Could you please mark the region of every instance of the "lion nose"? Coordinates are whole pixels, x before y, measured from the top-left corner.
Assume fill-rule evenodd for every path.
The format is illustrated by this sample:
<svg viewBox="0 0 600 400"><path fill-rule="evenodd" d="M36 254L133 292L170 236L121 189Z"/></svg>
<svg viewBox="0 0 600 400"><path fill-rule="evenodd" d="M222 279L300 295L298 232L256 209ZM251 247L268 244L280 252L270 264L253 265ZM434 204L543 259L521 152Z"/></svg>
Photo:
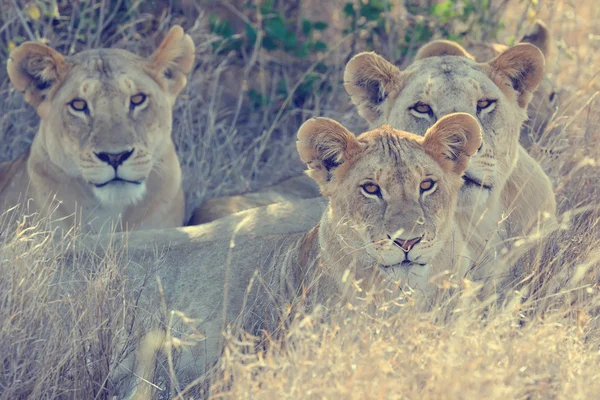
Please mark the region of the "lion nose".
<svg viewBox="0 0 600 400"><path fill-rule="evenodd" d="M106 152L94 153L98 159L110 165L115 169L128 159L133 153L135 149L131 149L131 150L118 153L112 153Z"/></svg>
<svg viewBox="0 0 600 400"><path fill-rule="evenodd" d="M403 251L408 252L411 250L414 245L421 241L422 237L419 237L411 239L405 240L398 238L394 240L394 243L403 249Z"/></svg>

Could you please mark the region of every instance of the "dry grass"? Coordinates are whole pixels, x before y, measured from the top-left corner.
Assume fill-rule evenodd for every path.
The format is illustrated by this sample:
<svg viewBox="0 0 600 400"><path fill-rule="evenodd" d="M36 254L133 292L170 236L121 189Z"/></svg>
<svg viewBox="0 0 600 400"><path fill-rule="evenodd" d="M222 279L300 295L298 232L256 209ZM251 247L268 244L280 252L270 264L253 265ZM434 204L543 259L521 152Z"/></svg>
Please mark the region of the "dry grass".
<svg viewBox="0 0 600 400"><path fill-rule="evenodd" d="M273 343L266 352L247 352L247 342L231 339L211 390L213 398L524 398L596 398L599 392L600 336L598 329L600 238L598 143L600 128L600 69L600 10L594 0L583 0L576 5L566 2L506 2L500 41L520 36L526 28L527 12L533 8L556 34L558 45L547 69L561 91L561 105L544 138L544 145L531 149L555 184L560 211L569 215L563 230L541 243L528 244L535 250L518 263L532 272L506 291L509 306L485 310L481 303L467 297L451 317L439 318L444 309L422 314L407 306L393 312L357 307L323 323L317 313L298 317L286 337L285 346ZM327 60L331 67L321 79L331 81L335 90L318 93L302 106L275 103L251 110L240 90L246 77L264 93L270 93L277 78L284 77L293 85L317 60L296 63L280 61L263 52L239 55L212 55L210 47L215 38L208 30L204 13L189 2L165 3L165 13L133 7L128 14L111 16L99 3L82 2L70 12L108 23L100 31L85 25L65 29L40 21L29 21L24 30L25 1L9 1L0 5L0 62L5 63L8 43L17 35L52 38L51 44L66 53L88 47L117 45L147 54L169 25L182 22L197 43L198 64L175 111L174 138L184 170L188 211L210 197L254 189L298 173L302 167L295 154L294 139L299 123L313 115L330 116L358 129L365 124L358 119L339 83L343 66L356 42L342 34L343 22L333 8L325 11L335 27ZM76 259L63 260L42 223L3 240L0 250L0 398L110 398L112 389L107 373L125 355L116 344L131 340L131 302L124 290L119 249L90 268ZM28 146L37 125L35 114L11 88L4 70L0 70L0 161L14 158ZM54 285L66 269L83 267L70 284ZM379 50L384 54L392 50L384 42ZM76 32L84 32L83 39L76 40Z"/></svg>

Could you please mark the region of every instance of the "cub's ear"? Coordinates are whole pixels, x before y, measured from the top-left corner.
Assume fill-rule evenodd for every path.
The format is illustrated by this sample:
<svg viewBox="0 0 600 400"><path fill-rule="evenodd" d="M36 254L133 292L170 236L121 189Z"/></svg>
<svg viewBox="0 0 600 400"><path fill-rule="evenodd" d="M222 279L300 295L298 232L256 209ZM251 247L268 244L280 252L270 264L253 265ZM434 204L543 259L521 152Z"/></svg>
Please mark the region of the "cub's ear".
<svg viewBox="0 0 600 400"><path fill-rule="evenodd" d="M504 92L507 85L517 92L517 100L520 107L525 109L531 99L533 93L538 86L543 76L545 60L543 54L536 46L526 43L521 43L504 51L489 62L491 69L491 78Z"/></svg>
<svg viewBox="0 0 600 400"><path fill-rule="evenodd" d="M64 80L69 68L64 56L53 49L43 44L34 42L25 42L11 52L7 65L7 70L10 80L17 90L23 93L25 100L31 105L36 108L41 117L44 112L45 107L40 107L48 98L51 91L57 88Z"/></svg>
<svg viewBox="0 0 600 400"><path fill-rule="evenodd" d="M397 67L380 56L373 52L364 52L356 55L350 60L346 66L344 76L344 86L353 103L357 108L360 115L367 120L370 124L374 124L383 114L383 110L382 106L385 102L389 94L400 90L402 85L401 72Z"/></svg>
<svg viewBox="0 0 600 400"><path fill-rule="evenodd" d="M327 185L331 180L335 169L359 152L362 147L354 135L338 122L328 118L312 118L304 123L300 128L297 135L297 149L301 159L307 164L308 168L307 174L313 178L319 185L324 195L328 195L327 190Z"/></svg>
<svg viewBox="0 0 600 400"><path fill-rule="evenodd" d="M552 35L544 23L540 20L536 20L532 26L528 31L521 39L518 43L529 43L534 45L539 48L542 53L546 59L549 57L551 50Z"/></svg>
<svg viewBox="0 0 600 400"><path fill-rule="evenodd" d="M434 124L426 133L423 140L423 145L428 153L438 160L444 169L461 174L466 170L470 157L476 153L481 145L482 141L481 127L478 121L472 115L465 113L453 113L443 117Z"/></svg>
<svg viewBox="0 0 600 400"><path fill-rule="evenodd" d="M193 66L195 55L195 47L193 41L189 35L185 33L181 26L176 25L171 28L162 42L150 58L150 68L162 78L166 83L166 89L175 97L185 86L187 82L186 76L191 70Z"/></svg>
<svg viewBox="0 0 600 400"><path fill-rule="evenodd" d="M461 46L457 43L451 41L445 40L435 40L426 44L419 49L415 57L415 61L417 61L426 58L440 56L459 56L466 57L474 61L474 57L470 54Z"/></svg>

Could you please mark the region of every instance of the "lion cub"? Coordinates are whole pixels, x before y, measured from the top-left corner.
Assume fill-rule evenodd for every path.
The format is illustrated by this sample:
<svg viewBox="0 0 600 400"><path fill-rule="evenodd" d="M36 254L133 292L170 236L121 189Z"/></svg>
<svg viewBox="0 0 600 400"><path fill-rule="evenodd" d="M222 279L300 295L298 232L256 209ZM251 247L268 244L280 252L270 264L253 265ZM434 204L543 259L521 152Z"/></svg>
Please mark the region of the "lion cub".
<svg viewBox="0 0 600 400"><path fill-rule="evenodd" d="M26 42L12 52L7 67L11 82L24 96L25 100L37 110L41 123L30 149L18 159L0 166L0 210L4 211L20 202L27 214L37 212L52 219L53 225L68 229L78 222L83 232L98 232L115 224L116 230L174 227L183 225L184 206L180 166L171 137L172 109L178 94L186 85L186 77L194 63L194 43L181 27L174 26L151 57L144 58L122 49L102 49L90 50L66 57L42 43Z"/></svg>
<svg viewBox="0 0 600 400"><path fill-rule="evenodd" d="M370 280L373 268L380 271L384 277L397 280L429 296L436 286L429 281L433 277L450 270L460 278L466 274L469 266L469 250L462 237L454 217L460 190L464 182L462 176L468 165L470 157L476 153L482 142L481 128L476 119L467 113L455 113L442 118L429 129L423 137L384 125L356 137L338 122L325 118L316 118L305 122L299 130L297 147L301 158L308 166L307 174L314 179L329 202L318 227L319 256L325 265L355 265L355 279Z"/></svg>

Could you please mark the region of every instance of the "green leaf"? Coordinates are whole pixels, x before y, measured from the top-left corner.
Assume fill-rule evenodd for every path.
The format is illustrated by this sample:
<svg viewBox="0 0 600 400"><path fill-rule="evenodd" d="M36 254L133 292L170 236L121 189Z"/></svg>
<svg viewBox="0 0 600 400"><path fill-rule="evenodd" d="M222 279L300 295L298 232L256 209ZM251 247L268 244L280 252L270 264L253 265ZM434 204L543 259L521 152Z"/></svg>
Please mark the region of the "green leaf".
<svg viewBox="0 0 600 400"><path fill-rule="evenodd" d="M347 2L343 9L344 14L345 14L349 17L354 16L355 14L354 8L354 4L351 2Z"/></svg>
<svg viewBox="0 0 600 400"><path fill-rule="evenodd" d="M262 43L263 48L264 48L269 51L271 51L277 49L277 44L272 38L268 37L264 37Z"/></svg>
<svg viewBox="0 0 600 400"><path fill-rule="evenodd" d="M380 18L381 15L384 10L377 6L372 4L370 1L369 3L361 5L360 8L360 15L364 17L369 21L374 21Z"/></svg>
<svg viewBox="0 0 600 400"><path fill-rule="evenodd" d="M251 25L246 23L245 27L246 35L247 42L248 42L250 46L253 46L256 41L257 36L257 32L255 28Z"/></svg>
<svg viewBox="0 0 600 400"><path fill-rule="evenodd" d="M305 58L309 55L309 51L310 43L304 43L296 49L296 56L300 58Z"/></svg>
<svg viewBox="0 0 600 400"><path fill-rule="evenodd" d="M327 65L321 62L319 62L315 67L314 71L321 74L325 74L328 70L328 69Z"/></svg>
<svg viewBox="0 0 600 400"><path fill-rule="evenodd" d="M452 6L453 2L451 0L447 0L447 1L440 3L437 4L432 7L431 14L437 17L448 17L452 10Z"/></svg>
<svg viewBox="0 0 600 400"><path fill-rule="evenodd" d="M283 41L285 49L288 51L296 49L297 45L297 40L296 35L292 32L286 32L286 34Z"/></svg>
<svg viewBox="0 0 600 400"><path fill-rule="evenodd" d="M276 89L277 93L284 97L286 97L288 94L287 84L285 80L284 79L280 79L277 83L276 85Z"/></svg>
<svg viewBox="0 0 600 400"><path fill-rule="evenodd" d="M308 19L303 19L302 22L302 30L304 34L304 35L308 37L313 27L311 21L307 20Z"/></svg>
<svg viewBox="0 0 600 400"><path fill-rule="evenodd" d="M319 52L323 52L327 50L327 44L321 41L317 41L314 45L314 50Z"/></svg>
<svg viewBox="0 0 600 400"><path fill-rule="evenodd" d="M273 0L266 0L261 4L260 9L261 13L264 15L270 14L270 13L274 11L273 6Z"/></svg>
<svg viewBox="0 0 600 400"><path fill-rule="evenodd" d="M285 40L287 33L287 31L282 20L281 16L277 16L274 18L270 19L265 22L264 28L267 35L273 39Z"/></svg>
<svg viewBox="0 0 600 400"><path fill-rule="evenodd" d="M322 31L328 28L328 24L326 22L320 21L318 21L314 23L314 29L317 30Z"/></svg>

